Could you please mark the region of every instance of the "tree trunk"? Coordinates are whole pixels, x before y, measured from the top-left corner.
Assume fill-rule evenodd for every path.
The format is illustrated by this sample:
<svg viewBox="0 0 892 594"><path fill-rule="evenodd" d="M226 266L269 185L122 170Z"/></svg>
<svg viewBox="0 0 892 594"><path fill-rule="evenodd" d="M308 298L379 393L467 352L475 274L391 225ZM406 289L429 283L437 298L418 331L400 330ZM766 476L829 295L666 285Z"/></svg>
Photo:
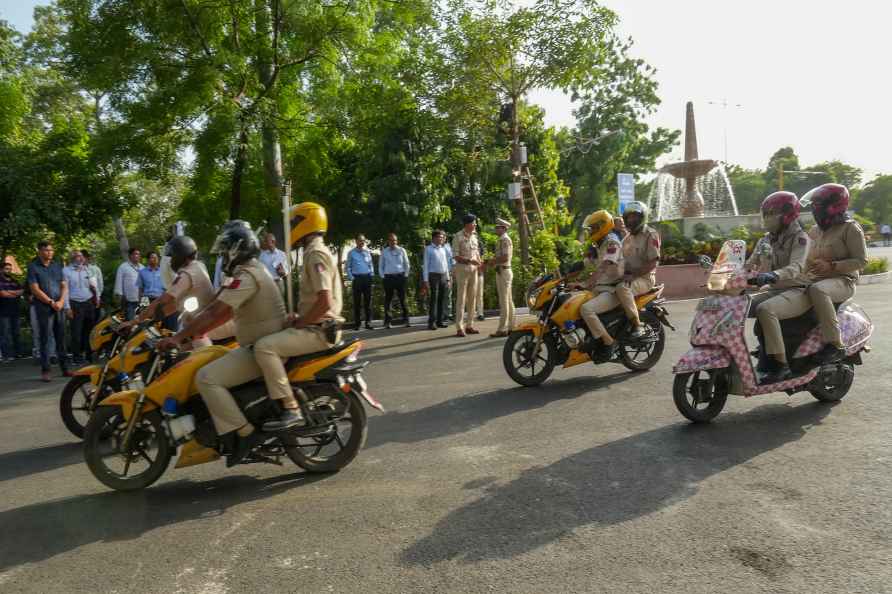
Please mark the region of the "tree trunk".
<svg viewBox="0 0 892 594"><path fill-rule="evenodd" d="M269 204L276 204L277 211L282 189L283 179L282 155L278 133L273 120L273 115L266 110L260 110L263 165L266 197ZM276 48L272 46L275 38L273 28L278 26L278 21L272 18L270 6L268 0L255 0L255 26L258 37L262 44L257 57L257 66L260 82L264 85L267 97L273 98L271 86L276 84L274 68L274 62L276 58ZM282 236L280 245L285 245L286 239Z"/></svg>
<svg viewBox="0 0 892 594"><path fill-rule="evenodd" d="M118 242L121 255L123 260L127 260L129 253L130 245L129 247L129 242L122 218L119 216L114 216L113 220L116 238Z"/></svg>
<svg viewBox="0 0 892 594"><path fill-rule="evenodd" d="M242 180L247 161L248 137L246 126L243 121L240 131L236 156L233 170L230 203L230 220L238 219L240 215L241 201L241 190Z"/></svg>

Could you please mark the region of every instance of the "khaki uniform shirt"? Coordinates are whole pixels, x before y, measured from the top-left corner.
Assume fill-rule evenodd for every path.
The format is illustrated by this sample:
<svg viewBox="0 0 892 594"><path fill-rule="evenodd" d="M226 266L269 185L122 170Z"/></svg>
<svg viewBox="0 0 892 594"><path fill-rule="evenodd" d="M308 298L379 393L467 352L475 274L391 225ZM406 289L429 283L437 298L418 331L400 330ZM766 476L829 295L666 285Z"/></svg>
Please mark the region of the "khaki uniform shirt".
<svg viewBox="0 0 892 594"><path fill-rule="evenodd" d="M247 262L236 267L231 281L222 289L218 299L233 308L237 342L243 347L250 346L262 337L282 330L286 324L286 309L281 293L269 272L255 257Z"/></svg>
<svg viewBox="0 0 892 594"><path fill-rule="evenodd" d="M195 297L198 301L199 309L203 308L214 299L215 293L207 271L202 263L194 260L188 264L180 268L167 291L176 301L177 311L184 312L184 301L190 297Z"/></svg>
<svg viewBox="0 0 892 594"><path fill-rule="evenodd" d="M597 250L598 254L596 271L590 280L590 285L597 291L613 291L615 287L623 277L624 267L622 244L618 236L611 232L598 243Z"/></svg>
<svg viewBox="0 0 892 594"><path fill-rule="evenodd" d="M651 261L660 259L661 254L660 249L661 243L659 233L645 224L637 234L628 234L622 241L622 253L626 272L637 273ZM638 275L651 277L652 282L656 283L655 270L645 275Z"/></svg>
<svg viewBox="0 0 892 594"><path fill-rule="evenodd" d="M480 260L479 242L476 233L467 236L463 230L455 235L452 244L454 258L463 258L471 260ZM472 269L471 265L463 263L459 263L456 259L455 267L460 267L464 270L469 271Z"/></svg>
<svg viewBox="0 0 892 594"><path fill-rule="evenodd" d="M771 287L775 289L782 289L802 285L801 276L805 268L807 259L811 248L811 240L798 221L793 221L779 236L775 237L768 232L758 241L745 266L747 269L762 272L775 272L778 276L778 282Z"/></svg>
<svg viewBox="0 0 892 594"><path fill-rule="evenodd" d="M807 283L811 283L828 278L846 278L854 285L867 262L867 249L863 229L856 221L846 221L822 231L817 225L809 230L808 235L812 242L810 251L807 258L805 271L801 276ZM834 269L822 277L813 271L812 264L815 259L823 259L834 263Z"/></svg>
<svg viewBox="0 0 892 594"><path fill-rule="evenodd" d="M513 242L506 232L498 239L495 253L495 257L497 261L503 258L507 258L504 263L497 263L496 266L500 268L511 268L511 264L513 256Z"/></svg>
<svg viewBox="0 0 892 594"><path fill-rule="evenodd" d="M342 290L336 264L322 237L317 236L304 248L303 263L300 274L299 300L297 308L298 315L302 317L307 315L312 308L320 291L329 291L332 303L330 308L322 317L340 322L344 321L341 316L342 308Z"/></svg>

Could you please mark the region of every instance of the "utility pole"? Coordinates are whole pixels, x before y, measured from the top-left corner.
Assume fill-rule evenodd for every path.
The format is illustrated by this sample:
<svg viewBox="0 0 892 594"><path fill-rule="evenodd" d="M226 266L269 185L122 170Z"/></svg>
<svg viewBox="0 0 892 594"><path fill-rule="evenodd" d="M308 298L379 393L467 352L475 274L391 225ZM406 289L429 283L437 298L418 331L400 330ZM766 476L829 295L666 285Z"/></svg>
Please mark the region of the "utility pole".
<svg viewBox="0 0 892 594"><path fill-rule="evenodd" d="M727 108L729 107L741 108L742 104L735 104L729 103L727 99L723 99L719 101L708 101L708 105L716 105L722 107L723 111L723 133L724 155L724 162L728 164L728 147L727 124Z"/></svg>

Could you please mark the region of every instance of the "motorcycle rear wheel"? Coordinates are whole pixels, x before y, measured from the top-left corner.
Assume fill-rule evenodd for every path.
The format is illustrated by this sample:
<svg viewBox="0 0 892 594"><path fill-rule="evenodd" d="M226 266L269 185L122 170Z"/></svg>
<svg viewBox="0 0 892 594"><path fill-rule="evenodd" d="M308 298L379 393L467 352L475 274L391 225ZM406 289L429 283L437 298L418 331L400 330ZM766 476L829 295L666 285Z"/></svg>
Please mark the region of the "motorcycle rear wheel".
<svg viewBox="0 0 892 594"><path fill-rule="evenodd" d="M174 450L166 434L160 412L156 410L143 415L134 429L127 454L120 453L120 441L126 430L127 423L119 407L99 406L91 417L85 429L84 444L85 459L88 467L95 477L106 486L119 491L131 491L143 489L155 483L165 472L172 458ZM145 469L130 474L133 467Z"/></svg>
<svg viewBox="0 0 892 594"><path fill-rule="evenodd" d="M530 332L514 332L509 335L503 347L503 365L510 378L518 384L528 387L539 385L549 378L555 366L555 351L547 339L542 341L540 351L533 359L531 355L537 338ZM536 365L540 365L540 370L536 371ZM523 373L528 369L530 373Z"/></svg>
<svg viewBox="0 0 892 594"><path fill-rule="evenodd" d="M639 313L641 322L646 325L657 338L656 342L641 345L620 343L620 362L628 369L634 371L645 371L653 367L661 358L665 345L665 331L661 322L654 314L646 310ZM640 358L640 354L645 354L645 358Z"/></svg>
<svg viewBox="0 0 892 594"><path fill-rule="evenodd" d="M286 434L281 437L287 455L298 466L310 473L324 473L337 472L352 462L360 452L367 438L367 417L365 409L358 395L352 392L343 396L346 400L345 410L340 414L335 413L336 418L331 429L323 434L310 437L303 437L293 434Z"/></svg>
<svg viewBox="0 0 892 594"><path fill-rule="evenodd" d="M721 412L727 402L728 390L726 378L726 369L711 369L711 370L677 374L674 381L673 390L673 398L678 411L689 420L696 423L704 423L709 422ZM706 374L708 378L702 378L700 374Z"/></svg>

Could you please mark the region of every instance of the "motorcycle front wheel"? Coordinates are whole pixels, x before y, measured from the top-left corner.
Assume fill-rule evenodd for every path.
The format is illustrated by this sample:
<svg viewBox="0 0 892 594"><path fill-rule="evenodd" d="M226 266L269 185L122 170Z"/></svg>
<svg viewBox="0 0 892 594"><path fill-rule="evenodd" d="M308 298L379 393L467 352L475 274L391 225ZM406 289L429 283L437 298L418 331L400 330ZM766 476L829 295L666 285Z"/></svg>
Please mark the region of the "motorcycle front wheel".
<svg viewBox="0 0 892 594"><path fill-rule="evenodd" d="M110 488L121 491L130 491L144 489L158 480L166 470L175 451L165 432L160 411L156 410L144 415L135 426L126 452L122 451L121 444L127 425L120 408L111 406L99 406L91 417L85 429L84 442L85 460L90 470L97 479Z"/></svg>
<svg viewBox="0 0 892 594"><path fill-rule="evenodd" d="M538 353L534 353L537 338L530 332L515 332L510 334L503 346L503 364L506 371L513 381L523 386L529 387L541 384L550 376L555 366L555 354L551 344L548 340L543 340Z"/></svg>
<svg viewBox="0 0 892 594"><path fill-rule="evenodd" d="M711 369L709 370L678 374L675 377L673 389L674 402L679 412L689 420L696 423L705 423L710 421L722 411L726 403L728 392L726 369Z"/></svg>
<svg viewBox="0 0 892 594"><path fill-rule="evenodd" d="M83 439L85 427L90 417L90 410L94 399L100 394L96 386L91 383L89 376L75 376L69 380L63 389L60 399L60 415L67 429L76 437Z"/></svg>
<svg viewBox="0 0 892 594"><path fill-rule="evenodd" d="M363 405L358 395L352 392L337 399L330 399L326 402L312 401L310 405L316 407L328 407L331 411L331 423L324 432L306 437L294 434L286 434L281 437L285 451L289 457L297 466L311 473L325 473L339 471L353 461L362 449L367 437L367 416Z"/></svg>

